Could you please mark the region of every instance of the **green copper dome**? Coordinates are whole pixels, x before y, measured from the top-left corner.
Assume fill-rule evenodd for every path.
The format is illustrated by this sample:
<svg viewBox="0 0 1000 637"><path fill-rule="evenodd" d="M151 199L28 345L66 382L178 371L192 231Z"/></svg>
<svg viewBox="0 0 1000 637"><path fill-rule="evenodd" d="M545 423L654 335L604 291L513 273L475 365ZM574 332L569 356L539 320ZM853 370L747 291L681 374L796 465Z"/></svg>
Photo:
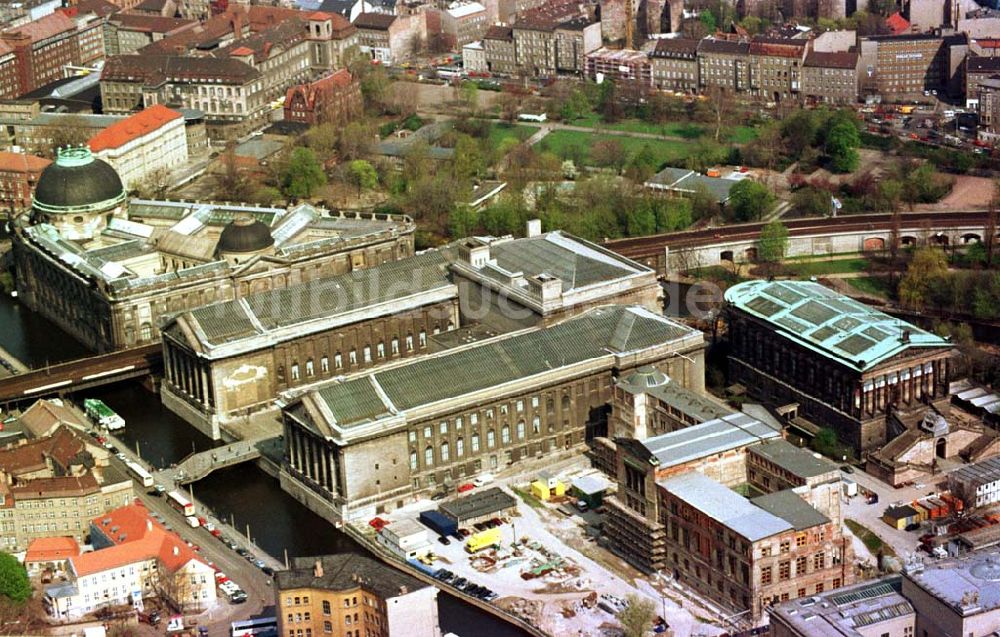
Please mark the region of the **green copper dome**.
<svg viewBox="0 0 1000 637"><path fill-rule="evenodd" d="M49 213L99 212L113 208L125 200L126 194L121 180L115 169L102 160L93 157L89 148L84 146L60 149L54 162L42 172L33 195L33 205L36 210Z"/></svg>

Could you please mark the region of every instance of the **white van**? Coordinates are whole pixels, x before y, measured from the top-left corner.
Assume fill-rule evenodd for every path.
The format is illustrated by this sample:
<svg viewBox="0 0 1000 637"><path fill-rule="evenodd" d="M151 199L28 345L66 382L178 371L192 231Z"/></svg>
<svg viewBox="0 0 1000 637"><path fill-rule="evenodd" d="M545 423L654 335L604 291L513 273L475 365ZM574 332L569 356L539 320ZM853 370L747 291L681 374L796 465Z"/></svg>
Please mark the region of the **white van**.
<svg viewBox="0 0 1000 637"><path fill-rule="evenodd" d="M187 516L185 519L188 525L193 528L196 528L200 526L199 520L193 516Z"/></svg>
<svg viewBox="0 0 1000 637"><path fill-rule="evenodd" d="M477 477L473 480L473 484L477 487L481 487L494 481L494 476L488 472Z"/></svg>

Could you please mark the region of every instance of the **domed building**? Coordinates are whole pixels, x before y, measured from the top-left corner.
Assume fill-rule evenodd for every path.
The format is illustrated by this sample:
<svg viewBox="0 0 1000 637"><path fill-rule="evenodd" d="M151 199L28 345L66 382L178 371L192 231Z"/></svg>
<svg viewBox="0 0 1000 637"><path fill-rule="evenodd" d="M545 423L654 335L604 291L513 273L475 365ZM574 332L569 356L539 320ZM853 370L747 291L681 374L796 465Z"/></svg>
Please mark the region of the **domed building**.
<svg viewBox="0 0 1000 637"><path fill-rule="evenodd" d="M42 172L33 195L32 222L52 225L62 238L72 241L90 241L103 232L112 218L126 216L126 192L119 175L108 163L94 157L89 148L84 146L60 149L54 162Z"/></svg>
<svg viewBox="0 0 1000 637"><path fill-rule="evenodd" d="M268 226L248 213L240 213L222 230L216 248L216 256L232 264L237 265L257 255L274 254L275 241Z"/></svg>

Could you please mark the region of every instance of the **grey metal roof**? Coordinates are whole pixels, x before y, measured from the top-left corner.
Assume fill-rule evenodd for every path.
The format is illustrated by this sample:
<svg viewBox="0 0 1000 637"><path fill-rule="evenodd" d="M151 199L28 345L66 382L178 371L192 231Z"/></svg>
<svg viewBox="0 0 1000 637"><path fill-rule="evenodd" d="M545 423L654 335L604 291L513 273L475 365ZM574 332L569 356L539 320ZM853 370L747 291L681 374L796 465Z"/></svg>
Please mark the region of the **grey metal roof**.
<svg viewBox="0 0 1000 637"><path fill-rule="evenodd" d="M242 299L201 307L186 313L187 320L200 327L204 345L217 345L263 334L282 328L301 326L292 336L297 338L314 330L305 325L323 319L331 319L356 310L403 299L421 293L450 286L446 262L442 254L436 251L331 277L251 295ZM424 303L418 298L404 307L395 306L386 311L399 312ZM316 324L316 329L329 329L328 324Z"/></svg>
<svg viewBox="0 0 1000 637"><path fill-rule="evenodd" d="M697 425L646 439L641 444L657 459L659 468L671 467L715 454L780 437L780 432L742 413L731 413L726 416Z"/></svg>
<svg viewBox="0 0 1000 637"><path fill-rule="evenodd" d="M958 481L967 483L973 488L986 484L1000 480L1000 457L995 457L983 461L961 467L953 471L948 474L949 480L953 479Z"/></svg>
<svg viewBox="0 0 1000 637"><path fill-rule="evenodd" d="M837 467L827 460L814 456L812 452L794 445L784 439L777 439L751 448L751 453L758 455L800 478L810 478L837 471Z"/></svg>
<svg viewBox="0 0 1000 637"><path fill-rule="evenodd" d="M693 194L699 190L703 189L709 192L719 204L723 204L730 199L730 190L741 180L722 177L710 177L700 174L688 169L666 167L647 181L645 185L651 188L672 191L687 194Z"/></svg>
<svg viewBox="0 0 1000 637"><path fill-rule="evenodd" d="M574 289L631 275L641 272L634 263L626 259L597 250L586 243L559 232L550 232L534 237L495 242L490 245L490 255L502 269L508 272L521 272L527 277L547 274L559 278L562 282L563 291L567 292Z"/></svg>
<svg viewBox="0 0 1000 637"><path fill-rule="evenodd" d="M732 413L731 409L707 396L685 388L681 385L672 381L665 384L648 389L646 393L668 406L673 408L686 415L694 418L702 423L722 418Z"/></svg>
<svg viewBox="0 0 1000 637"><path fill-rule="evenodd" d="M370 420L523 379L565 366L612 355L640 351L691 335L697 331L640 307L604 306L547 328L517 333L432 356L413 360L400 366L321 386L313 392L326 407L335 424L346 427L362 424Z"/></svg>
<svg viewBox="0 0 1000 637"><path fill-rule="evenodd" d="M480 491L474 491L469 495L442 504L438 507L442 513L460 524L466 520L499 513L516 506L516 500L498 487L493 487Z"/></svg>
<svg viewBox="0 0 1000 637"><path fill-rule="evenodd" d="M805 501L792 490L788 489L750 499L751 503L791 524L793 528L799 531L830 522L828 518Z"/></svg>
<svg viewBox="0 0 1000 637"><path fill-rule="evenodd" d="M302 588L312 588L331 591L350 591L360 587L374 593L384 600L401 596L407 591L411 593L429 587L416 578L364 555L353 553L341 553L314 557L297 557L293 559L292 569L279 571L274 575L278 591ZM322 574L317 577L315 565L318 560L322 566Z"/></svg>
<svg viewBox="0 0 1000 637"><path fill-rule="evenodd" d="M696 471L688 473L656 482L660 487L748 540L752 542L769 537L793 529L792 524L759 507L723 485Z"/></svg>
<svg viewBox="0 0 1000 637"><path fill-rule="evenodd" d="M901 595L901 581L898 575L853 586L781 603L771 609L772 625L778 622L791 627L795 633L812 637L859 637L870 634L881 634L882 631L858 630L907 616L915 617L914 608L906 598Z"/></svg>
<svg viewBox="0 0 1000 637"><path fill-rule="evenodd" d="M805 281L784 281L776 282L757 280L740 283L725 290L725 300L737 308L772 324L776 333L853 369L862 372L911 348L926 347L950 347L949 342L938 336L833 291L817 283ZM909 333L908 339L903 338L904 331Z"/></svg>

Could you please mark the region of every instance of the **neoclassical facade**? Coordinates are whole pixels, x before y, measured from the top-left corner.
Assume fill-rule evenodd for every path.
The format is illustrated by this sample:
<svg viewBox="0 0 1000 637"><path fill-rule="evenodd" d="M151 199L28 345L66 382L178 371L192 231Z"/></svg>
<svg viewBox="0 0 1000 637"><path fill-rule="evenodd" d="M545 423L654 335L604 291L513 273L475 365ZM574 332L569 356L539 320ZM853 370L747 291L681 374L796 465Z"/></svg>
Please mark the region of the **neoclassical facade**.
<svg viewBox="0 0 1000 637"><path fill-rule="evenodd" d="M430 252L414 257L191 310L170 318L163 328L164 380L160 391L164 404L213 438L219 438L226 423L236 426L241 418L270 407L280 392L429 352L428 336L455 329L459 323L457 287L447 277L448 263L440 252Z"/></svg>
<svg viewBox="0 0 1000 637"><path fill-rule="evenodd" d="M333 521L357 519L397 507L467 477L534 460L548 462L564 453L578 453L593 437L606 435L608 406L614 377L641 365L662 363L677 356L703 366L704 335L638 306L603 306L548 327L524 330L461 346L385 368L328 382L302 392L289 392L283 399L285 458L281 479L283 488L318 513Z"/></svg>
<svg viewBox="0 0 1000 637"><path fill-rule="evenodd" d="M915 408L948 396L950 343L944 339L836 293L816 283L797 281L750 281L733 286L725 292L732 350L729 359L731 380L745 386L754 395L776 407L798 406L791 411L819 426L833 426L841 440L861 453L886 444L886 415L896 408Z"/></svg>
<svg viewBox="0 0 1000 637"><path fill-rule="evenodd" d="M88 148L62 150L56 162L42 173L34 198L32 214L19 217L14 224L13 245L19 299L94 350L104 352L159 342L161 319L187 310L360 269L413 255L413 223L409 218L363 213L332 213L304 203L290 209L209 203L127 199L120 179L110 165L92 157Z"/></svg>

